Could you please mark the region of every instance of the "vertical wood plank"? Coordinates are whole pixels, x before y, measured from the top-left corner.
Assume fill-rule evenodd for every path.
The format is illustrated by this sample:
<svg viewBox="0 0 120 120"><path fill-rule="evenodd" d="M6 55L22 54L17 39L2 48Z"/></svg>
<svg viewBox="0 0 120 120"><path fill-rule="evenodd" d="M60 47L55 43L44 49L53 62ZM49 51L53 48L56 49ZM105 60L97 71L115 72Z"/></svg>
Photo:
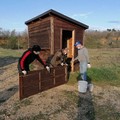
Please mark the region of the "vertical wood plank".
<svg viewBox="0 0 120 120"><path fill-rule="evenodd" d="M72 33L72 58L74 58L75 54L74 55L75 51L74 45L75 41L75 30L73 30ZM73 73L74 69L74 62L72 62L71 66L71 70Z"/></svg>
<svg viewBox="0 0 120 120"><path fill-rule="evenodd" d="M51 46L51 54L54 54L54 18L52 17L50 17L50 25L51 33L50 37L51 35L50 40L51 44L50 42Z"/></svg>

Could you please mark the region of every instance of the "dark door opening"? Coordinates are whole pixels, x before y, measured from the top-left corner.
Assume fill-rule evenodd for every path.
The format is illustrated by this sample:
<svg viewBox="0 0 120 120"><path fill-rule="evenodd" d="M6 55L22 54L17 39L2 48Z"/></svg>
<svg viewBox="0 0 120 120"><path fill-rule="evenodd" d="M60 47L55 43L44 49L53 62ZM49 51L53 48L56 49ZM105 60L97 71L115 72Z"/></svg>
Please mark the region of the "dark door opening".
<svg viewBox="0 0 120 120"><path fill-rule="evenodd" d="M63 30L62 33L62 48L64 48L68 47L67 43L68 45L68 40L72 39L72 31L67 30Z"/></svg>
<svg viewBox="0 0 120 120"><path fill-rule="evenodd" d="M62 33L62 48L68 48L69 50L68 57L71 58L72 58L73 54L72 52L73 50L74 45L73 47L72 36L72 31L68 30L63 30Z"/></svg>
<svg viewBox="0 0 120 120"><path fill-rule="evenodd" d="M69 51L67 55L68 59L67 57L67 61L68 67L67 66L68 77L68 79L71 71L71 60L73 55L72 51L74 46L73 46L72 42L73 44L72 39L72 31L68 30L62 30L62 48L68 48L69 50Z"/></svg>

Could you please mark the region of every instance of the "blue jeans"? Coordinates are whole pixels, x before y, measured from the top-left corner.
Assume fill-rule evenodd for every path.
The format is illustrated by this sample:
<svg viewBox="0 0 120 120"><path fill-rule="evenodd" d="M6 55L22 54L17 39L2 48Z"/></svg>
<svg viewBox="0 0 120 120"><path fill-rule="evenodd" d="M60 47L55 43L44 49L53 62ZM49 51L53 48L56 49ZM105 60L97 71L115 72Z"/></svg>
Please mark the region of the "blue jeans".
<svg viewBox="0 0 120 120"><path fill-rule="evenodd" d="M88 81L87 80L87 62L82 61L81 63L80 61L80 72L82 80Z"/></svg>

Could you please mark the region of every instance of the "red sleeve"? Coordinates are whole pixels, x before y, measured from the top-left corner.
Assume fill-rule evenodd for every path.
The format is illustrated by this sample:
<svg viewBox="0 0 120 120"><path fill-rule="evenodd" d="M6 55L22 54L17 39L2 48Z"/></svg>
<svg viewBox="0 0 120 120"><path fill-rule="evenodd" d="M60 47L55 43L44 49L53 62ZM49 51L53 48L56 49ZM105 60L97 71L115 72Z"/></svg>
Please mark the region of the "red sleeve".
<svg viewBox="0 0 120 120"><path fill-rule="evenodd" d="M22 58L20 62L21 69L24 69L24 64L25 60L29 55L30 53L31 55L31 51L29 51L25 53Z"/></svg>

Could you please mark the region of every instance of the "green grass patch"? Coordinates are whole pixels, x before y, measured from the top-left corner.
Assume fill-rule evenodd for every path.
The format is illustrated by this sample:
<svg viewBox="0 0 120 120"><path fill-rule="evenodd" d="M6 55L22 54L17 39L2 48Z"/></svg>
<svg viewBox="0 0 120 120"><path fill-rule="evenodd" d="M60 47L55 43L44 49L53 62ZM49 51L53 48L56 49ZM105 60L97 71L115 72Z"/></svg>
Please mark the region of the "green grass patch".
<svg viewBox="0 0 120 120"><path fill-rule="evenodd" d="M106 80L109 81L118 79L116 73L116 72L109 68L92 68L88 70L88 76L94 80L98 81L102 81Z"/></svg>
<svg viewBox="0 0 120 120"><path fill-rule="evenodd" d="M79 74L78 70L77 72L74 72L70 74L69 80L67 84L69 85L73 85L77 83L77 79L79 75Z"/></svg>
<svg viewBox="0 0 120 120"><path fill-rule="evenodd" d="M120 69L115 68L117 69L113 68L115 67L109 68L111 67L107 68L103 67L98 67L100 68L94 68L88 69L88 75L89 77L92 81L101 84L99 83L104 84L108 84L117 86L120 85L119 77L120 77L119 75Z"/></svg>
<svg viewBox="0 0 120 120"><path fill-rule="evenodd" d="M1 58L9 56L14 57L20 57L22 55L23 51L24 50L18 50L6 49L0 48L0 57L3 57Z"/></svg>
<svg viewBox="0 0 120 120"><path fill-rule="evenodd" d="M120 79L119 81L120 75L120 68L110 67L109 68L105 67L93 67L95 68L88 69L87 74L88 81L90 81L97 84L105 85L109 85L120 86ZM69 80L67 84L69 85L73 85L76 84L78 79L80 79L80 74L78 70L77 72L71 73L70 76Z"/></svg>

